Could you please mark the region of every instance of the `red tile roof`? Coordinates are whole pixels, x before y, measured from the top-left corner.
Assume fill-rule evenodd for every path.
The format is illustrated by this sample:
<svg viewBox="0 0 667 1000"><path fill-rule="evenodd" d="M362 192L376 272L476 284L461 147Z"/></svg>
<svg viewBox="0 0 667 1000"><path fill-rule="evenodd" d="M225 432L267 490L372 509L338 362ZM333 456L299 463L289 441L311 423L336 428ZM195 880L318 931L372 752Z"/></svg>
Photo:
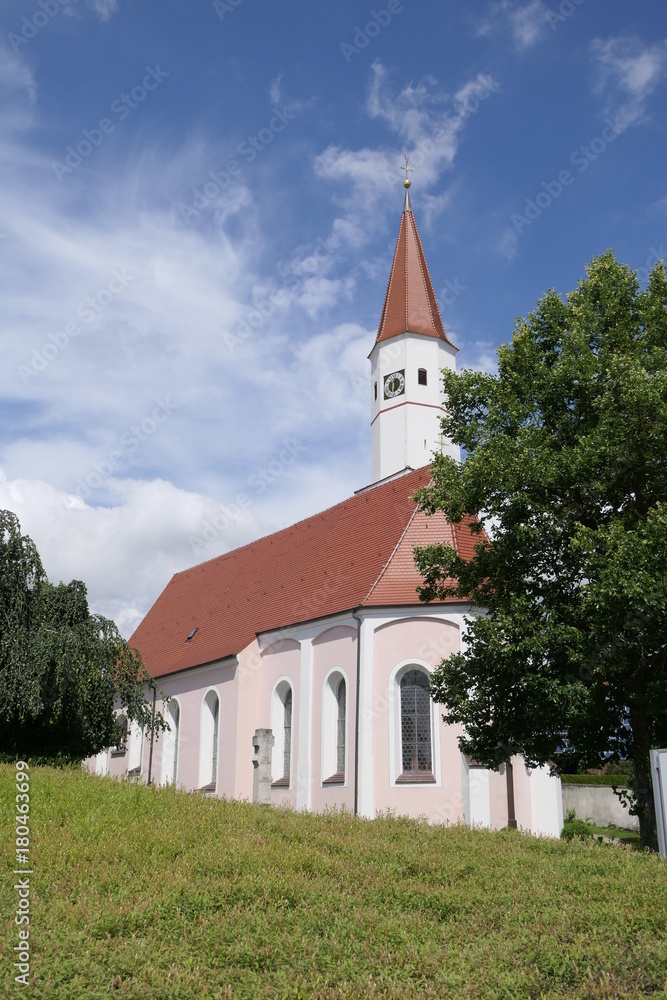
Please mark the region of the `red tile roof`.
<svg viewBox="0 0 667 1000"><path fill-rule="evenodd" d="M151 676L162 676L239 653L260 633L364 606L419 605L416 587L421 581L412 558L412 546L444 541L472 554L473 542L465 525L450 526L440 512L430 517L418 511L412 498L416 490L430 481L430 469L426 467L360 493L318 515L175 575L129 640L138 649ZM188 643L185 638L196 627L197 631Z"/></svg>
<svg viewBox="0 0 667 1000"><path fill-rule="evenodd" d="M453 346L446 334L438 306L416 223L407 199L406 207L402 213L398 237L381 318L375 344L408 331L438 338Z"/></svg>

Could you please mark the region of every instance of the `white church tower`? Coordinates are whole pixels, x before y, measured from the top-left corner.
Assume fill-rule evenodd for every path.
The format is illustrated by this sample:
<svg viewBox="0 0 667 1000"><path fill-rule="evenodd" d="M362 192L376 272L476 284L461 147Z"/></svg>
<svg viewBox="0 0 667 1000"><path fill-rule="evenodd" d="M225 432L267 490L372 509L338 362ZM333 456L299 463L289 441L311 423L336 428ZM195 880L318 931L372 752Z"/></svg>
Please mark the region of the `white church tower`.
<svg viewBox="0 0 667 1000"><path fill-rule="evenodd" d="M455 369L456 348L447 337L440 314L410 202L409 191L411 184L406 174L404 207L383 309L376 340L370 355L372 396L371 409L372 484L406 471L430 464L434 453L446 453L459 460L461 450L441 435L440 418L446 414L441 375L442 368Z"/></svg>

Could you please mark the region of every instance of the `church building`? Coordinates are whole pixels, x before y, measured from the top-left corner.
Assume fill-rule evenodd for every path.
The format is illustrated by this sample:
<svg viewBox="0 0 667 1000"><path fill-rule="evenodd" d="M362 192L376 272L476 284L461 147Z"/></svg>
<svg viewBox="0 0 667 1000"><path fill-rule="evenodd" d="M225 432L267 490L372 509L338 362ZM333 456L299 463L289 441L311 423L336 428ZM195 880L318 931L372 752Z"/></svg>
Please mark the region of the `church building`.
<svg viewBox="0 0 667 1000"><path fill-rule="evenodd" d="M97 770L216 795L316 811L339 807L369 819L384 811L446 823L462 822L496 829L510 825L535 834L558 836L562 827L561 785L545 768L530 771L518 756L495 771L478 766L458 750L459 726L447 724L428 694L428 676L441 660L465 644L466 620L476 609L455 599L423 605L415 591L421 580L414 563L413 548L443 541L472 556L474 540L466 523L451 526L441 512L428 517L414 504L414 491L430 482L429 463L435 451L459 457L458 449L441 435L440 418L446 413L440 370L455 367L456 350L443 326L405 181L405 201L379 329L370 353L372 482L342 503L280 531L174 575L131 638L159 689L171 698L163 710L171 728L157 740L131 726L126 749L112 749L96 758Z"/></svg>

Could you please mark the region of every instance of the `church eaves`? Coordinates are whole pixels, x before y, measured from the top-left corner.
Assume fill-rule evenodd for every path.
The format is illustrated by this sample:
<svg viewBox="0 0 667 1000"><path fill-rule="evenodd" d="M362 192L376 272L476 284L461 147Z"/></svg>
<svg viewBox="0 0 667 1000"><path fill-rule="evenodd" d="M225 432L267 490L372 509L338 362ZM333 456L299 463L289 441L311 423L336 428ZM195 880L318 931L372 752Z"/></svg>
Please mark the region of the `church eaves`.
<svg viewBox="0 0 667 1000"><path fill-rule="evenodd" d="M398 237L382 313L375 343L383 341L408 332L439 338L454 347L446 334L433 288L421 241L410 203L409 193L406 188L405 202L400 224Z"/></svg>

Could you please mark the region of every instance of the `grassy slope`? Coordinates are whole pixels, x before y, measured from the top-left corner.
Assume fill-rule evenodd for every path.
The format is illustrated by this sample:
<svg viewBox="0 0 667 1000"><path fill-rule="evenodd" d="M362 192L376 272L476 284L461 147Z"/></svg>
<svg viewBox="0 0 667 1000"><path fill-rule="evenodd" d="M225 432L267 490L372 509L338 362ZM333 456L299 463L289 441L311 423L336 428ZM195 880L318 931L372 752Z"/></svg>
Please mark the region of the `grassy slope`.
<svg viewBox="0 0 667 1000"><path fill-rule="evenodd" d="M537 840L509 831L495 834L458 827L444 829L390 818L367 823L338 815L301 815L52 770L35 769L32 784L32 937L34 981L25 994L43 1000L125 997L147 998L374 997L530 998L667 996L667 863L654 856L594 843ZM0 969L0 996L19 996L11 967L14 897L9 873L0 900L1 938L8 943ZM1 766L0 787L5 869L13 868L13 769Z"/></svg>

